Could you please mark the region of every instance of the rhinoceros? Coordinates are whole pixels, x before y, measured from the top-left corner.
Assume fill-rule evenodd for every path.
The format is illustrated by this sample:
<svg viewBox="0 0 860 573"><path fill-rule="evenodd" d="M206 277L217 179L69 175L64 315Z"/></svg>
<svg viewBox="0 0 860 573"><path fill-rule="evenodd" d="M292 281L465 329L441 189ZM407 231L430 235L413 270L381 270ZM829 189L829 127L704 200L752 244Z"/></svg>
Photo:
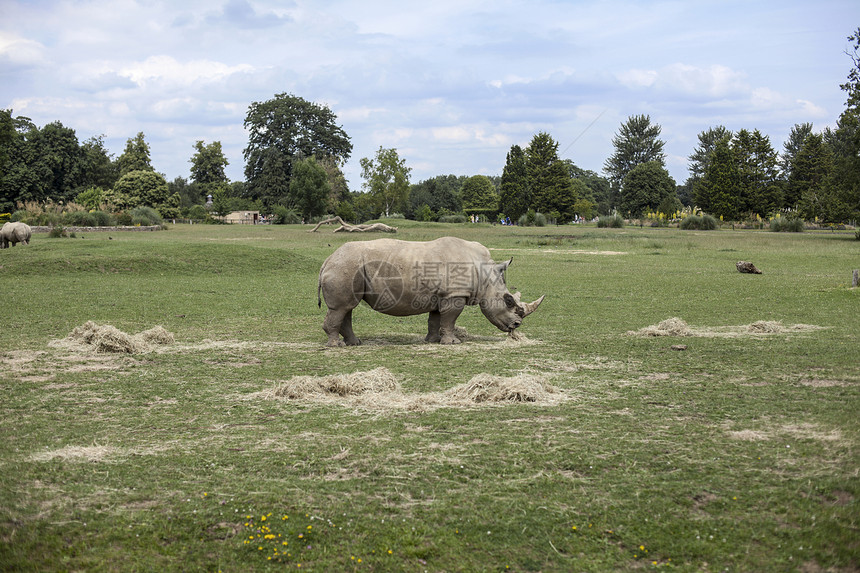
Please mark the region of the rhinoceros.
<svg viewBox="0 0 860 573"><path fill-rule="evenodd" d="M29 244L31 236L31 228L26 224L22 222L5 222L0 230L0 248L8 248L10 245L14 247L18 243Z"/></svg>
<svg viewBox="0 0 860 573"><path fill-rule="evenodd" d="M363 300L374 310L388 315L403 316L429 313L426 341L447 344L461 343L454 333L455 322L466 305L478 305L487 319L501 331L512 332L521 325L524 317L533 312L543 300L543 296L531 303L521 303L520 293L510 294L505 283L505 271L512 261L493 263L488 249L479 243L452 237L445 237L427 242L413 242L390 239L349 242L340 247L326 259L320 270L318 288L318 306L324 300L328 310L322 327L328 336L327 346L361 345L352 328L352 310Z"/></svg>

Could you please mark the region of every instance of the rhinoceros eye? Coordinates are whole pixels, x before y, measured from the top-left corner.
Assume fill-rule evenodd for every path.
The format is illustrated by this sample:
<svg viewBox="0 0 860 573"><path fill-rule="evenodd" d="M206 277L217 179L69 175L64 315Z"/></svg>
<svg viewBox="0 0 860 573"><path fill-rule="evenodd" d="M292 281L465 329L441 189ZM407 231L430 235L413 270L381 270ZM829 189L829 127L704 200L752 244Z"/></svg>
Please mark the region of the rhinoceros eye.
<svg viewBox="0 0 860 573"><path fill-rule="evenodd" d="M503 299L505 303L508 308L512 308L518 306L516 301L512 295L508 293L506 293L503 297Z"/></svg>

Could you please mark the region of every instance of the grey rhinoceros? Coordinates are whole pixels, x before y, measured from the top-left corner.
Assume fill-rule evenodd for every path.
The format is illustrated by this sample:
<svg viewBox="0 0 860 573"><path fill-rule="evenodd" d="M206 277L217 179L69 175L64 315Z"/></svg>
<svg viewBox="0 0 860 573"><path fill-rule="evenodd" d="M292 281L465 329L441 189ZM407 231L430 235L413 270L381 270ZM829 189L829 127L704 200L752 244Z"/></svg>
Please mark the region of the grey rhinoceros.
<svg viewBox="0 0 860 573"><path fill-rule="evenodd" d="M10 244L14 246L19 242L28 245L31 237L31 228L26 224L22 222L5 222L0 230L0 248L8 248Z"/></svg>
<svg viewBox="0 0 860 573"><path fill-rule="evenodd" d="M481 244L452 237L445 237L427 242L412 242L390 239L349 242L340 247L325 260L320 271L318 289L318 305L324 300L328 308L323 327L328 336L327 346L361 345L352 328L352 311L362 300L375 310L392 316L404 316L429 313L426 341L452 345L461 342L454 335L455 322L466 305L478 305L487 319L501 331L512 332L522 324L523 318L535 310L543 300L543 296L531 303L520 302L520 293L510 294L505 283L505 271L512 260L501 263L493 263L488 249Z"/></svg>

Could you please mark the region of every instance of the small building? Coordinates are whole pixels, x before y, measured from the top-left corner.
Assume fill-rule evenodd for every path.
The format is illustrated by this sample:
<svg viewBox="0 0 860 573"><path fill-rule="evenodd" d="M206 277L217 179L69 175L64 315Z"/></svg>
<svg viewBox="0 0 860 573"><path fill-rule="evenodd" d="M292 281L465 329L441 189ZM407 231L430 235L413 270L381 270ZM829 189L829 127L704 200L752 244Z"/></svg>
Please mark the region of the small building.
<svg viewBox="0 0 860 573"><path fill-rule="evenodd" d="M260 219L260 211L236 211L226 215L223 219L225 223L232 224L257 224Z"/></svg>

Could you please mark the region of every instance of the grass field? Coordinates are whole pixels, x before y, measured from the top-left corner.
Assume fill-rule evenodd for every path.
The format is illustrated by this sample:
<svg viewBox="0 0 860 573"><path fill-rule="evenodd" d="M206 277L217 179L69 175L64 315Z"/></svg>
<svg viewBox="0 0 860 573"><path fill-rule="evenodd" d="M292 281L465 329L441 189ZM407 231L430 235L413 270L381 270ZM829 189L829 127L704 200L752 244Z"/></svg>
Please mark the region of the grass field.
<svg viewBox="0 0 860 573"><path fill-rule="evenodd" d="M89 233L59 240L36 234L31 244L0 251L3 326L0 338L0 571L613 571L622 570L847 572L860 570L860 289L850 289L851 269L860 268L860 244L851 233L686 232L672 229L572 227L516 228L403 222L397 237L421 241L449 234L485 243L498 261L513 257L506 282L530 301L545 293L546 301L519 329L526 340L510 341L471 306L458 319L467 334L460 346L425 345L426 317L391 318L359 306L353 324L363 346L327 349L316 291L320 263L343 242L377 237L307 232L308 227L179 226L153 233ZM134 334L162 325L176 341L134 354L99 353L61 341L88 320ZM301 393L292 398L278 394L295 377L364 373L384 366L395 384L364 394ZM539 385L528 401L472 401L454 392L477 380ZM643 336L636 332L676 316L688 324L691 336ZM753 261L763 275L739 274L737 260Z"/></svg>

